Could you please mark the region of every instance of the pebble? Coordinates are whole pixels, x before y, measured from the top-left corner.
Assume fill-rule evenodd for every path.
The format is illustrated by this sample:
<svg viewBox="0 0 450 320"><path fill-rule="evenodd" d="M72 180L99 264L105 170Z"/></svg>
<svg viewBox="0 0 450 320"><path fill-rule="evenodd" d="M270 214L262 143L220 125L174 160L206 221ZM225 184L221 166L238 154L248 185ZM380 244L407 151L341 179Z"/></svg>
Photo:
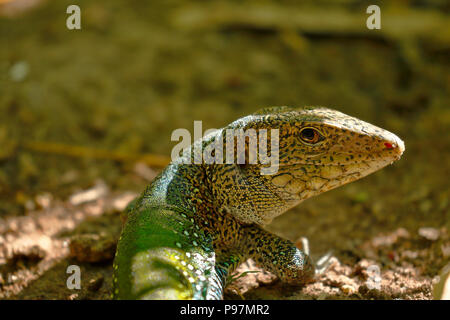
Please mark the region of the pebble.
<svg viewBox="0 0 450 320"><path fill-rule="evenodd" d="M73 205L79 205L88 202L96 200L105 195L108 193L108 187L103 181L99 180L94 187L91 188L74 194L69 198L69 202Z"/></svg>
<svg viewBox="0 0 450 320"><path fill-rule="evenodd" d="M101 287L104 281L104 277L101 275L97 276L97 277L90 280L88 286L88 290L94 292L98 291Z"/></svg>
<svg viewBox="0 0 450 320"><path fill-rule="evenodd" d="M435 241L439 239L440 234L439 230L435 229L436 228L423 227L418 230L418 234L424 238L431 241Z"/></svg>
<svg viewBox="0 0 450 320"><path fill-rule="evenodd" d="M102 234L84 234L73 236L69 243L70 255L71 257L76 259L79 262L95 262L108 261L113 259L115 254L116 245L116 241L113 236Z"/></svg>
<svg viewBox="0 0 450 320"><path fill-rule="evenodd" d="M356 293L356 288L350 285L346 284L341 287L342 292L349 295Z"/></svg>

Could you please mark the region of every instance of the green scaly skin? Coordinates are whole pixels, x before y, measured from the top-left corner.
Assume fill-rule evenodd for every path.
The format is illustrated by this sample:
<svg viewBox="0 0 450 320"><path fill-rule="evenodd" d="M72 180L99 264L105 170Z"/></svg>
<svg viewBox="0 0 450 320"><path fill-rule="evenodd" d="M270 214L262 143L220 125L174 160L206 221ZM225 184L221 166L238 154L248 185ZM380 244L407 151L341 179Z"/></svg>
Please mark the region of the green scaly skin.
<svg viewBox="0 0 450 320"><path fill-rule="evenodd" d="M268 165L254 164L184 164L187 157L194 159L195 147L170 164L128 209L128 217L119 241L114 264L113 297L119 299L222 299L227 277L242 262L250 257L261 267L275 274L285 283L298 285L313 280L315 269L311 259L291 242L265 231L262 227L274 218L308 198L361 178L399 159L404 150L404 144L397 136L385 130L339 112L321 107L294 108L284 107L272 107L240 119L194 143L201 144L201 151L220 138L226 146L225 129L268 129L279 129L279 166L277 172L271 175L262 175L260 169Z"/></svg>

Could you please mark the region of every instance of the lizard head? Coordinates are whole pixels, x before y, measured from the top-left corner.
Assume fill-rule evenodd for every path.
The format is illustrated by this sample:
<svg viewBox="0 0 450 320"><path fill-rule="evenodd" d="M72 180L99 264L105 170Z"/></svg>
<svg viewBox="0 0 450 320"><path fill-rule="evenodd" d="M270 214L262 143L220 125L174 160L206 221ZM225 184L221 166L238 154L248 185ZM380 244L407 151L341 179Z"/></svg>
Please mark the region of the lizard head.
<svg viewBox="0 0 450 320"><path fill-rule="evenodd" d="M255 114L236 121L230 127L252 128L258 130L264 129L272 135L278 134L278 144L270 146L270 138L266 145L272 158L278 151L278 162L271 174L262 174L263 170L269 167L274 168L274 163L269 164L258 154L261 164L237 166L237 182L243 184L250 193L240 194L240 188L236 188L241 207L235 212L243 212L242 204L246 204L249 210L254 209L257 216L246 213L246 217L240 216L241 220L251 216L247 221L265 224L291 207L308 198L361 178L382 168L400 158L405 148L402 140L392 133L363 121L331 109L320 107L308 107L299 109L286 107L275 107L262 110Z"/></svg>
<svg viewBox="0 0 450 320"><path fill-rule="evenodd" d="M268 181L283 198L298 198L302 200L364 177L392 163L400 158L405 149L403 141L394 134L390 132L358 119L334 110L320 107L309 107L301 109L291 109L277 114L273 113L266 114L266 122L276 124L279 130L279 168L278 173L267 177Z"/></svg>

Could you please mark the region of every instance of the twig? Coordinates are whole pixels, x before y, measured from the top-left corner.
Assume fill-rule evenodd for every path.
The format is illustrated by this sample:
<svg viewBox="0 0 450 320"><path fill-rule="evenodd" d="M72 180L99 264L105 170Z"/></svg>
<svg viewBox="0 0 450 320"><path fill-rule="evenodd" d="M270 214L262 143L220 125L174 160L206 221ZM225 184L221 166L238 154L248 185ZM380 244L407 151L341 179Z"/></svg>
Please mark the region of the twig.
<svg viewBox="0 0 450 320"><path fill-rule="evenodd" d="M131 154L114 151L102 150L79 146L72 146L58 143L48 142L35 142L26 142L20 145L29 150L37 152L57 154L67 156L111 160L123 162L142 162L150 166L160 168L165 167L170 162L170 158L165 156L152 154Z"/></svg>
<svg viewBox="0 0 450 320"><path fill-rule="evenodd" d="M363 10L357 12L335 8L293 7L270 4L234 4L219 2L220 3L184 6L173 13L172 22L174 26L187 31L198 31L224 29L233 30L246 30L284 32L289 29L311 35L325 35L337 37L366 37L370 39L397 40L403 38L414 38L419 37L424 40L445 47L450 41L450 20L446 14L437 11L402 8L392 9L388 7L382 8L382 25L380 30L369 30L366 26L367 13Z"/></svg>

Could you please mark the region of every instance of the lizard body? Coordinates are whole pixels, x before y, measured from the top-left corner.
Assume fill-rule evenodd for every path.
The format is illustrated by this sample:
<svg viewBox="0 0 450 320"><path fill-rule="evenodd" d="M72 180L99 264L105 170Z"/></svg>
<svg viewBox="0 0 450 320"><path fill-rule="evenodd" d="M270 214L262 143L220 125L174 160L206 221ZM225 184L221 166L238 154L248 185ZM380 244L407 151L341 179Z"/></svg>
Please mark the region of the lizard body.
<svg viewBox="0 0 450 320"><path fill-rule="evenodd" d="M293 243L270 233L261 228L274 218L308 198L361 178L399 159L404 150L403 141L390 132L337 111L321 107L292 108L288 107L272 107L240 119L193 144L201 144L201 150L221 138L226 146L225 129L278 129L279 135L277 150L279 154L278 172L270 175L261 175L261 168L267 164L186 164L186 157L194 158L195 146L172 162L147 188L128 210L128 217L119 241L114 264L113 297L121 299L221 299L228 275L242 262L251 257L260 266L276 275L285 283L300 284L310 281L314 275L314 265L307 254L295 247ZM247 157L249 145L245 144Z"/></svg>

